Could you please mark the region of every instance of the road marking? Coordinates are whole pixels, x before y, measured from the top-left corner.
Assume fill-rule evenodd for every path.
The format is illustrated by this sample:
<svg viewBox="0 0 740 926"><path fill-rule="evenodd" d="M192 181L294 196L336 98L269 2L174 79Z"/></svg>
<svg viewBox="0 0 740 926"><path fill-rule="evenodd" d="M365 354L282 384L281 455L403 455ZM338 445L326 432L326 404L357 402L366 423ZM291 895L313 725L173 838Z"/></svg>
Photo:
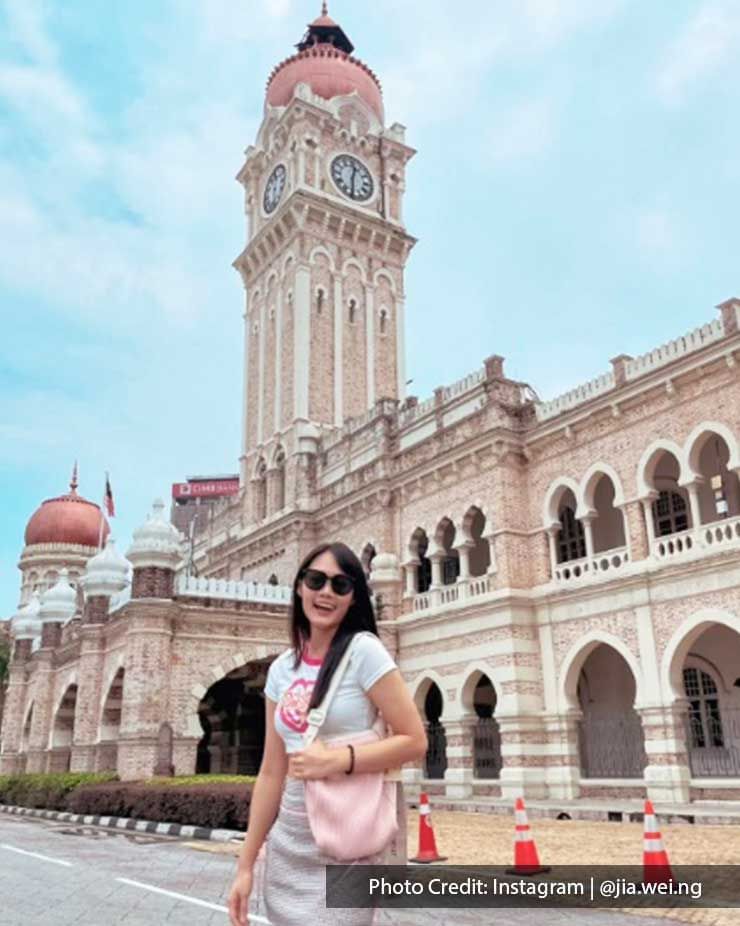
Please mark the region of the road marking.
<svg viewBox="0 0 740 926"><path fill-rule="evenodd" d="M219 905L182 894L137 881L125 878L117 878L116 880L122 883L187 902L210 909L222 912L228 914L228 908L224 906ZM250 914L249 919L250 926L253 924L264 924L264 926L271 926L268 920L263 917Z"/></svg>
<svg viewBox="0 0 740 926"><path fill-rule="evenodd" d="M228 913L227 907L219 905L182 894L137 881L125 878L117 878L116 880L123 883L146 890L174 898L213 910Z"/></svg>
<svg viewBox="0 0 740 926"><path fill-rule="evenodd" d="M53 858L33 852L21 849L5 844L0 844L0 848L1 848L21 854L68 867L73 867L72 863L68 861Z"/></svg>

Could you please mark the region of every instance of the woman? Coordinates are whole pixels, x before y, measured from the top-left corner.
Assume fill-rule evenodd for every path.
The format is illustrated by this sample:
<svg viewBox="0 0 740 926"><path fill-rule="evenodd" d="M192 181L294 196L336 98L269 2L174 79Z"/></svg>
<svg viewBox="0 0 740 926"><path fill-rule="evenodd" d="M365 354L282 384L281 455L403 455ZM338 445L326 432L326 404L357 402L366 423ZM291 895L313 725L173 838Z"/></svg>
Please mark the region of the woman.
<svg viewBox="0 0 740 926"><path fill-rule="evenodd" d="M325 866L333 861L320 853L310 832L302 782L348 772L378 772L422 757L428 748L423 725L396 665L377 636L377 630L364 571L355 554L341 542L316 547L302 562L293 585L291 628L292 647L271 663L266 684L266 733L264 755L252 796L248 826L229 900L231 926L248 925L248 903L253 884L253 872L258 853L269 832L266 860L264 897L267 916L272 926L302 926L311 921L327 926L364 926L372 921L373 910L325 909ZM336 692L317 740L307 749L302 748L307 712L321 702L344 651L358 632L351 663ZM322 738L369 730L379 711L394 733L378 742L354 746L327 746Z"/></svg>

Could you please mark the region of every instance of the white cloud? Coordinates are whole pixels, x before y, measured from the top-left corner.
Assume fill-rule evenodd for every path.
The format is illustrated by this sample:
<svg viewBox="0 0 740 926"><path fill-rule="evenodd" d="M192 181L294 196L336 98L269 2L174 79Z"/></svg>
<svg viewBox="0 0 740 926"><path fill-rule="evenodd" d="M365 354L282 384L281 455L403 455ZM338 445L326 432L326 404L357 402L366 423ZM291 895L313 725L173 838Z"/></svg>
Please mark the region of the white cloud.
<svg viewBox="0 0 740 926"><path fill-rule="evenodd" d="M636 242L640 251L647 257L668 256L673 254L680 248L682 241L682 235L678 218L667 210L657 207L640 210L635 217L635 230Z"/></svg>
<svg viewBox="0 0 740 926"><path fill-rule="evenodd" d="M668 104L679 104L692 88L711 75L719 72L728 64L735 61L740 40L740 5L732 0L708 0L688 23L670 46L658 71L656 79L656 88L659 97Z"/></svg>
<svg viewBox="0 0 740 926"><path fill-rule="evenodd" d="M548 98L527 100L503 114L501 118L493 118L491 126L487 134L485 155L498 166L503 163L531 159L544 153L552 144L557 127L557 107L554 101Z"/></svg>
<svg viewBox="0 0 740 926"><path fill-rule="evenodd" d="M45 24L46 10L46 4L35 0L4 0L2 7L7 25L7 33L14 43L20 48L33 60L38 63L50 65L56 61L56 51L46 32Z"/></svg>

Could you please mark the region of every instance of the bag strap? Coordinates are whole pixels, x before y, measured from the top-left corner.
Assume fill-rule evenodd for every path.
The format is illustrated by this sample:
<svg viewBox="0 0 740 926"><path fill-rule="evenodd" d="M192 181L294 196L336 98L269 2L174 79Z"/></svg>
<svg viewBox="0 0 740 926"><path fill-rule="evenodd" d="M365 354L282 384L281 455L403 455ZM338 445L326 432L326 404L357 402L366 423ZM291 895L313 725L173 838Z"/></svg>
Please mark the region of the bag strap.
<svg viewBox="0 0 740 926"><path fill-rule="evenodd" d="M348 645L332 677L331 681L323 699L319 705L308 712L307 719L308 726L304 734L304 748L309 747L316 738L325 718L335 694L348 667L358 634L356 632Z"/></svg>

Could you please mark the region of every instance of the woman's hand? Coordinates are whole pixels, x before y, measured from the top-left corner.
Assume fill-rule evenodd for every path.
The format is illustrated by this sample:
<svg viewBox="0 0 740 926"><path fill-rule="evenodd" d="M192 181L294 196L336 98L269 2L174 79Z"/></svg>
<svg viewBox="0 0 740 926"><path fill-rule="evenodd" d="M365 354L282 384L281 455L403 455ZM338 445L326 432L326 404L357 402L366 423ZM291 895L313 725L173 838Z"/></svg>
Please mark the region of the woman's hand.
<svg viewBox="0 0 740 926"><path fill-rule="evenodd" d="M251 869L240 869L237 873L228 898L228 908L231 926L248 926L248 908L249 898L252 888L253 877Z"/></svg>
<svg viewBox="0 0 740 926"><path fill-rule="evenodd" d="M294 753L289 756L288 774L296 778L309 780L322 779L344 771L348 768L350 757L348 747L328 747L319 740L315 740L309 748Z"/></svg>

